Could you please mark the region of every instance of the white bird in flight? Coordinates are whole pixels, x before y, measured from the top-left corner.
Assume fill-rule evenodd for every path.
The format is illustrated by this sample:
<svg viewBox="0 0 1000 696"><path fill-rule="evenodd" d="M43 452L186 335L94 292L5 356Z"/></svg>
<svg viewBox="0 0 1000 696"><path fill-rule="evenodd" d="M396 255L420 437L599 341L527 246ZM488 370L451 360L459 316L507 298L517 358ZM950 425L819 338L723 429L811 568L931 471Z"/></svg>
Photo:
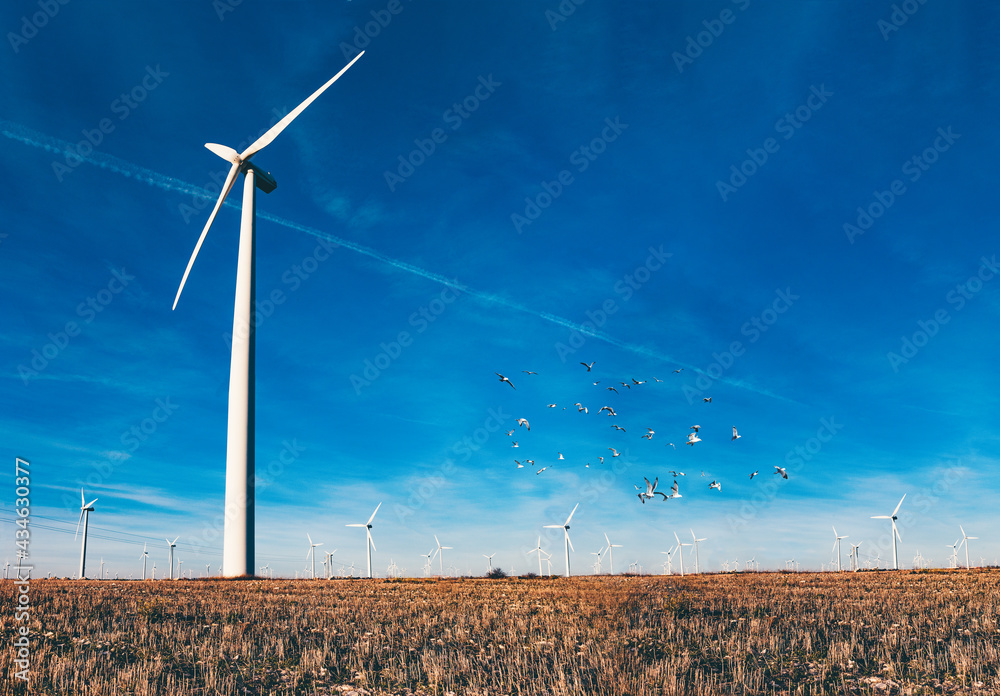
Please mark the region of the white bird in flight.
<svg viewBox="0 0 1000 696"><path fill-rule="evenodd" d="M614 409L609 406L604 406L600 409L599 409L598 413L602 412L606 410L607 411L609 416L617 416L617 414L614 410Z"/></svg>
<svg viewBox="0 0 1000 696"><path fill-rule="evenodd" d="M616 424L612 424L612 428L613 427L620 431L625 432L626 432L625 428L622 427Z"/></svg>
<svg viewBox="0 0 1000 696"><path fill-rule="evenodd" d="M497 372L494 373L499 377L499 381L508 383L512 388L515 388L511 381L508 378Z"/></svg>
<svg viewBox="0 0 1000 696"><path fill-rule="evenodd" d="M554 408L558 405L554 403L546 405L549 408Z"/></svg>
<svg viewBox="0 0 1000 696"><path fill-rule="evenodd" d="M679 492L678 482L674 480L671 490L672 492L669 498L679 498L683 496Z"/></svg>
<svg viewBox="0 0 1000 696"><path fill-rule="evenodd" d="M741 437L737 432L737 428L733 425L732 432L732 441L734 441L740 438Z"/></svg>
<svg viewBox="0 0 1000 696"><path fill-rule="evenodd" d="M558 454L558 459L560 460L564 460L564 457L562 453L560 451Z"/></svg>
<svg viewBox="0 0 1000 696"><path fill-rule="evenodd" d="M710 483L709 488L719 490L721 493L721 482L716 481L712 480L714 481Z"/></svg>
<svg viewBox="0 0 1000 696"><path fill-rule="evenodd" d="M655 432L653 429L647 427L647 434L646 434L640 437L650 440Z"/></svg>
<svg viewBox="0 0 1000 696"><path fill-rule="evenodd" d="M616 457L620 456L620 453L614 448L609 447L608 449L612 452L612 457Z"/></svg>
<svg viewBox="0 0 1000 696"><path fill-rule="evenodd" d="M702 441L697 435L696 433L689 434L687 444L692 446L696 443Z"/></svg>
<svg viewBox="0 0 1000 696"><path fill-rule="evenodd" d="M588 372L590 372L595 362L591 362L588 366L588 363L580 362L580 364L586 367Z"/></svg>
<svg viewBox="0 0 1000 696"><path fill-rule="evenodd" d="M518 442L514 440L511 446L513 447L511 448L518 448L519 446Z"/></svg>
<svg viewBox="0 0 1000 696"><path fill-rule="evenodd" d="M785 468L775 466L775 474L780 474L784 479L788 479L788 477Z"/></svg>
<svg viewBox="0 0 1000 696"><path fill-rule="evenodd" d="M643 492L635 485L636 490L640 491L638 496L644 505L646 498L652 498L656 495L661 495L665 501L669 498L665 493L659 492L655 490L658 483L658 476L651 484L645 476L644 478L647 488L645 492Z"/></svg>
<svg viewBox="0 0 1000 696"><path fill-rule="evenodd" d="M703 398L703 402L707 403L711 403L712 399L712 397L706 397L708 398Z"/></svg>
<svg viewBox="0 0 1000 696"><path fill-rule="evenodd" d="M530 425L528 421L523 418L519 418L518 417L517 422L519 426L526 427L530 432Z"/></svg>
<svg viewBox="0 0 1000 696"><path fill-rule="evenodd" d="M700 429L702 427L699 425L694 425L690 427L695 431L696 434Z"/></svg>
<svg viewBox="0 0 1000 696"><path fill-rule="evenodd" d="M758 474L758 471L756 470L749 475L749 477L751 481L753 477Z"/></svg>
<svg viewBox="0 0 1000 696"><path fill-rule="evenodd" d="M517 465L517 468L524 468L523 464L517 460L514 460Z"/></svg>

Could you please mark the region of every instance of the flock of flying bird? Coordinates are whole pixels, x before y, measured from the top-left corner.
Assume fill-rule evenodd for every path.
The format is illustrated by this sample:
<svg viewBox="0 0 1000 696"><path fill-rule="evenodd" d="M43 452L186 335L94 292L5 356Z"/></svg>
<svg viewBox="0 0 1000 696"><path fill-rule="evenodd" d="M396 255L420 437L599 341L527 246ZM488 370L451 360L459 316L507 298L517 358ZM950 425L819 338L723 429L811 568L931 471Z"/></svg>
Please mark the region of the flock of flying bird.
<svg viewBox="0 0 1000 696"><path fill-rule="evenodd" d="M661 496L664 501L682 497L676 477L687 475L683 472L670 470L670 474L674 479L670 495L657 490L658 476L651 482L644 476L645 490L636 485L638 499L645 505L646 500ZM698 436L702 426L696 424L689 427L693 432L688 433L686 444L692 447L703 440ZM525 418L520 417L515 420L518 427L505 432L508 437L513 437L519 428L531 431L530 422ZM631 377L630 382L623 381L618 383L625 389L630 389L646 384L648 380L637 380ZM525 464L532 466L536 463L534 459L513 460L519 469L525 468ZM617 417L617 412L610 406L606 405L599 408L598 413L606 412L609 417ZM500 381L517 390L511 379L498 372L495 372ZM648 426L641 438L651 441L656 431ZM722 491L722 481L712 480L708 489ZM774 474L779 475L784 479L788 478L785 468L774 466ZM580 402L575 402L578 412L589 414L589 408ZM742 437L733 425L731 441L734 442ZM620 456L621 452L613 447L608 447L612 458ZM580 362L589 374L594 366L594 362L589 363ZM535 469L535 475L541 474L549 468L551 464ZM612 423L613 428L623 433L627 430L616 423ZM619 394L618 387L607 385L606 390ZM557 461L564 461L565 457L562 452L557 452ZM521 448L517 440L512 440L511 448ZM535 371L521 370L525 375L538 375ZM712 397L706 397L701 400L706 404L712 403ZM756 469L748 476L751 480L760 472ZM548 403L547 408L557 408L557 403ZM598 456L599 463L604 464L605 456ZM668 442L666 446L676 449L674 442ZM685 368L674 369L672 373L680 373ZM601 384L599 380L593 382L594 386ZM654 377L655 382L665 381ZM584 467L590 468L589 461ZM703 470L701 476L707 476Z"/></svg>

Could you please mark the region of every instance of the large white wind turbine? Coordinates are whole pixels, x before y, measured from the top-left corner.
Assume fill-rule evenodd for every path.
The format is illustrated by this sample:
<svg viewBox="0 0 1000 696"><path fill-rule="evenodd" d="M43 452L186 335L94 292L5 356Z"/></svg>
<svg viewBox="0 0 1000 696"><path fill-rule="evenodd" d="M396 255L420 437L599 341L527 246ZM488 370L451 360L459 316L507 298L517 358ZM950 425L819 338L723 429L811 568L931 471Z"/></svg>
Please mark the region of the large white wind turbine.
<svg viewBox="0 0 1000 696"><path fill-rule="evenodd" d="M578 502L567 518L564 524L560 525L545 525L546 528L563 528L565 537L564 541L566 568L566 577L570 577L570 552L571 548L575 552L569 536L570 522L572 517L579 505Z"/></svg>
<svg viewBox="0 0 1000 696"><path fill-rule="evenodd" d="M960 525L960 529L963 536L958 548L959 548L963 545L965 546L966 554L967 570L971 569L970 568L969 555L969 546L968 541L978 539L978 537L970 537L964 532L964 528Z"/></svg>
<svg viewBox="0 0 1000 696"><path fill-rule="evenodd" d="M496 553L488 555L484 554L483 553L483 557L486 557L488 560L488 570L487 574L491 573L492 571L492 559L496 554Z"/></svg>
<svg viewBox="0 0 1000 696"><path fill-rule="evenodd" d="M367 522L363 524L349 524L344 526L353 527L362 527L366 528L367 540L366 544L367 550L368 573L368 577L372 579L372 559L371 554L372 550L376 550L371 536L372 522L381 505L381 501L375 509Z"/></svg>
<svg viewBox="0 0 1000 696"><path fill-rule="evenodd" d="M691 531L695 555L696 567L696 574L700 573L699 549L698 544L699 542L707 540L707 538L696 538L692 528Z"/></svg>
<svg viewBox="0 0 1000 696"><path fill-rule="evenodd" d="M838 535L834 525L832 526L835 536L835 542L831 551L836 550L837 554L838 566L838 572L842 572L841 557L841 540L848 537L847 535L841 536Z"/></svg>
<svg viewBox="0 0 1000 696"><path fill-rule="evenodd" d="M312 578L315 579L316 578L315 567L315 554L314 549L323 543L315 543L311 541L311 537L307 532L307 538L309 542L309 551L307 552L306 561L311 559L312 563L311 572L312 570Z"/></svg>
<svg viewBox="0 0 1000 696"><path fill-rule="evenodd" d="M440 573L443 577L443 550L449 550L453 547L442 546L436 535L434 535L435 541L437 545L435 552L435 555L439 557L439 561Z"/></svg>
<svg viewBox="0 0 1000 696"><path fill-rule="evenodd" d="M169 579L173 579L172 571L173 573L174 550L178 537L171 541L165 538L169 548Z"/></svg>
<svg viewBox="0 0 1000 696"><path fill-rule="evenodd" d="M141 558L143 562L142 573L142 580L145 580L147 559L148 557L147 545L144 542L144 549L141 555Z"/></svg>
<svg viewBox="0 0 1000 696"><path fill-rule="evenodd" d="M616 545L611 543L609 538L605 532L605 536L608 547L610 574L613 575L613 548L622 548L622 545Z"/></svg>
<svg viewBox="0 0 1000 696"><path fill-rule="evenodd" d="M229 392L223 563L223 575L229 577L253 574L254 564L254 382L255 222L255 191L258 187L267 194L276 189L276 182L267 172L250 163L251 158L270 143L307 107L361 57L362 52L332 78L289 113L241 153L222 145L206 142L207 148L232 164L217 201L196 244L183 275L173 305L175 309L190 272L211 225L240 173L244 173L244 181L234 314Z"/></svg>
<svg viewBox="0 0 1000 696"><path fill-rule="evenodd" d="M901 537L896 526L897 514L906 495L904 492L904 496L900 500L893 512L890 516L872 516L871 519L890 519L891 523L893 551L893 557L894 569L898 569L897 546L897 537L901 543Z"/></svg>
<svg viewBox="0 0 1000 696"><path fill-rule="evenodd" d="M81 489L81 505L80 516L75 536L79 533L81 521L83 525L83 531L79 572L79 579L85 579L85 561L87 537L89 512L94 511L93 505L98 500L96 499L88 503L85 500L83 489Z"/></svg>

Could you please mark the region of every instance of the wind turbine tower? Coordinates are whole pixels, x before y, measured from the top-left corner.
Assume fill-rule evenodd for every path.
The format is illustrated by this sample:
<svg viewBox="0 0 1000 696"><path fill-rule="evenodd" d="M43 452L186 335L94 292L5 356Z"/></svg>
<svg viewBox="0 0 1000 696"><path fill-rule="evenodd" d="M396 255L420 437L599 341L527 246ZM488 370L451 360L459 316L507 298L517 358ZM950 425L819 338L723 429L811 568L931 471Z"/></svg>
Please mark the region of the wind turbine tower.
<svg viewBox="0 0 1000 696"><path fill-rule="evenodd" d="M178 537L173 540L172 542L166 539L164 540L167 542L169 549L169 579L173 580L173 573L174 550Z"/></svg>
<svg viewBox="0 0 1000 696"><path fill-rule="evenodd" d="M831 551L836 550L837 554L838 566L838 572L842 572L841 557L841 540L848 537L847 535L839 536L836 531L835 527L832 527L835 535L835 542Z"/></svg>
<svg viewBox="0 0 1000 696"><path fill-rule="evenodd" d="M372 579L372 559L371 554L372 550L376 550L372 538L371 532L372 526L372 522L378 511L381 505L381 501L375 509L366 524L349 524L344 526L353 527L361 527L366 528L367 542L366 541L367 549L368 577Z"/></svg>
<svg viewBox="0 0 1000 696"><path fill-rule="evenodd" d="M87 538L89 514L89 512L96 510L93 506L98 499L96 499L86 504L83 489L81 489L81 507L76 534L79 533L81 521L83 525L83 531L80 562L79 569L79 579L85 579L85 562Z"/></svg>
<svg viewBox="0 0 1000 696"><path fill-rule="evenodd" d="M962 533L962 540L959 545L959 549L963 544L965 546L966 554L967 570L971 569L970 568L969 555L969 546L968 541L978 539L978 537L970 537L964 532L964 528L960 524L960 529Z"/></svg>
<svg viewBox="0 0 1000 696"><path fill-rule="evenodd" d="M224 525L223 575L229 577L252 575L254 568L254 406L255 326L253 317L255 300L255 192L257 187L268 194L278 185L270 174L250 163L250 159L269 144L300 114L362 56L363 51L339 72L242 152L214 143L205 144L209 150L232 164L217 201L196 244L180 283L173 305L175 309L196 258L212 223L240 173L244 174L244 181L233 326L229 396Z"/></svg>
<svg viewBox="0 0 1000 696"><path fill-rule="evenodd" d="M902 541L896 526L897 514L906 495L906 493L900 500L893 512L890 516L871 516L872 519L891 519L891 524L893 551L893 567L898 570L897 540Z"/></svg>
<svg viewBox="0 0 1000 696"><path fill-rule="evenodd" d="M565 564L566 562L566 577L570 577L570 552L571 548L575 552L569 536L570 522L572 517L579 505L578 502L567 518L563 525L545 525L546 528L562 528L564 532Z"/></svg>

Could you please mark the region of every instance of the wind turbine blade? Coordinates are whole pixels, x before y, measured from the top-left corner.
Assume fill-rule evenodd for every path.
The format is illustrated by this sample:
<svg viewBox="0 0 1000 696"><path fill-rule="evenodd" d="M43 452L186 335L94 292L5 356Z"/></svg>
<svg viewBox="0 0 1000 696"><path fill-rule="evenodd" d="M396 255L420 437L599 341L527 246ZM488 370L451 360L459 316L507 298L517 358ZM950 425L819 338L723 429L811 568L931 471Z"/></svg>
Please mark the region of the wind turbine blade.
<svg viewBox="0 0 1000 696"><path fill-rule="evenodd" d="M902 503L906 496L905 492L903 496L900 500L892 514L892 517L895 517L902 504Z"/></svg>
<svg viewBox="0 0 1000 696"><path fill-rule="evenodd" d="M353 524L348 524L344 526L353 527L366 527L366 525L364 524L357 523Z"/></svg>
<svg viewBox="0 0 1000 696"><path fill-rule="evenodd" d="M439 540L436 535L434 535L435 541L437 545L437 548L440 549L441 547Z"/></svg>
<svg viewBox="0 0 1000 696"><path fill-rule="evenodd" d="M208 231L226 197L232 188L238 175L240 167L240 163L234 163L230 170L219 197L209 217L190 258L184 273L173 304L172 310L176 308L178 302L194 262L206 237Z"/></svg>
<svg viewBox="0 0 1000 696"><path fill-rule="evenodd" d="M966 542L966 538L963 538L958 544L956 548L956 550L960 550L962 547Z"/></svg>
<svg viewBox="0 0 1000 696"><path fill-rule="evenodd" d="M370 530L367 530L368 541L371 546L373 550L377 551L377 549L374 544L371 534Z"/></svg>
<svg viewBox="0 0 1000 696"><path fill-rule="evenodd" d="M892 529L896 536L899 541L901 542L902 540L897 528L894 519L892 522Z"/></svg>
<svg viewBox="0 0 1000 696"><path fill-rule="evenodd" d="M176 544L176 543L179 538L180 537L175 537L175 538L172 543L171 541L170 543L172 546Z"/></svg>
<svg viewBox="0 0 1000 696"><path fill-rule="evenodd" d="M544 528L564 528L564 525L544 525Z"/></svg>
<svg viewBox="0 0 1000 696"><path fill-rule="evenodd" d="M832 547L831 552L835 551L837 547L837 541L836 539Z"/></svg>
<svg viewBox="0 0 1000 696"><path fill-rule="evenodd" d="M577 504L573 509L567 519L564 525L564 526L569 525L569 524L579 505L579 503L577 503Z"/></svg>
<svg viewBox="0 0 1000 696"><path fill-rule="evenodd" d="M382 503L380 502L375 509L369 519L367 523L367 524L371 524L379 509Z"/></svg>
<svg viewBox="0 0 1000 696"><path fill-rule="evenodd" d="M89 503L85 504L84 508L90 508L93 504L97 502L98 499L95 499Z"/></svg>
<svg viewBox="0 0 1000 696"><path fill-rule="evenodd" d="M611 546L611 543L606 533L604 535L606 539L606 541L609 547Z"/></svg>
<svg viewBox="0 0 1000 696"><path fill-rule="evenodd" d="M363 50L332 78L277 123L240 154L240 158L245 161L269 144L303 111L321 94L344 74L364 54Z"/></svg>
<svg viewBox="0 0 1000 696"><path fill-rule="evenodd" d="M967 534L965 533L964 528L961 524L960 527L960 529L962 533L963 538L967 538Z"/></svg>
<svg viewBox="0 0 1000 696"><path fill-rule="evenodd" d="M307 532L307 538L309 542L310 546L314 545L311 539L311 537Z"/></svg>
<svg viewBox="0 0 1000 696"><path fill-rule="evenodd" d="M84 508L86 507L85 501L84 492L83 488L81 488L81 507Z"/></svg>
<svg viewBox="0 0 1000 696"><path fill-rule="evenodd" d="M872 516L871 519L891 519L891 517L882 515L883 516Z"/></svg>
<svg viewBox="0 0 1000 696"><path fill-rule="evenodd" d="M568 530L564 530L566 538L566 540L568 544L570 549L574 552L575 552L575 548L573 547L572 542L568 533Z"/></svg>
<svg viewBox="0 0 1000 696"><path fill-rule="evenodd" d="M76 539L78 534L80 525L82 521L84 514L84 512L81 508L80 516L78 520L78 524L75 535L74 536L74 540Z"/></svg>

